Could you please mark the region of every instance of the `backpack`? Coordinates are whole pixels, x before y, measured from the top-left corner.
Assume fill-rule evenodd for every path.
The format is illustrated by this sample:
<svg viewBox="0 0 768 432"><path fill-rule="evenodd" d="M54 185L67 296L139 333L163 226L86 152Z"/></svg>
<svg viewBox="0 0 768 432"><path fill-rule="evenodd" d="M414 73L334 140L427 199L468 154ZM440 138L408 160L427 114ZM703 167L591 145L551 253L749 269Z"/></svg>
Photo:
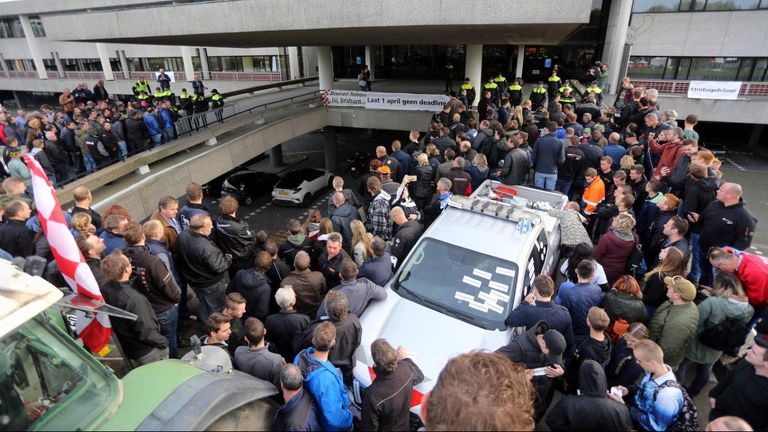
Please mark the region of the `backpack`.
<svg viewBox="0 0 768 432"><path fill-rule="evenodd" d="M748 332L747 327L741 322L731 319L727 319L715 325L704 328L699 335L699 340L702 344L735 357L740 348L745 342Z"/></svg>
<svg viewBox="0 0 768 432"><path fill-rule="evenodd" d="M654 392L654 401L655 401L659 391L664 388L673 387L679 389L682 393L684 401L683 407L673 422L666 429L667 432L689 431L699 431L700 429L698 418L698 410L684 387L674 380L668 380L657 387Z"/></svg>
<svg viewBox="0 0 768 432"><path fill-rule="evenodd" d="M643 257L642 246L639 242L635 242L631 253L627 261L625 273L630 275L638 279L642 278L647 271L647 267Z"/></svg>

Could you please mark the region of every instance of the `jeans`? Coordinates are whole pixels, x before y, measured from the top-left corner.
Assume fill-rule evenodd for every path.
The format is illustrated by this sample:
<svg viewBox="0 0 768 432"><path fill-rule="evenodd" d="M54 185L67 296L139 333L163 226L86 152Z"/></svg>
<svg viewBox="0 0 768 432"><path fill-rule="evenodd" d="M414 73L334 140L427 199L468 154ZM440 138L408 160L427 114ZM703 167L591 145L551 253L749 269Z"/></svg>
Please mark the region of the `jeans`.
<svg viewBox="0 0 768 432"><path fill-rule="evenodd" d="M534 179L534 184L536 188L550 190L555 190L555 187L557 179L557 174L548 174L537 172L535 172Z"/></svg>
<svg viewBox="0 0 768 432"><path fill-rule="evenodd" d="M685 357L683 361L679 366L676 375L678 382L684 385L689 364L695 365L695 375L690 386L686 386L686 387L691 398L695 398L703 389L709 380L714 363L704 364L697 363L692 361Z"/></svg>
<svg viewBox="0 0 768 432"><path fill-rule="evenodd" d="M688 278L691 282L698 283L701 275L701 268L700 263L702 251L699 242L700 235L697 233L690 233L689 242L691 246L691 266Z"/></svg>
<svg viewBox="0 0 768 432"><path fill-rule="evenodd" d="M118 141L119 152L119 156L121 160L125 160L127 156L128 152L127 145L126 141Z"/></svg>
<svg viewBox="0 0 768 432"><path fill-rule="evenodd" d="M171 358L178 358L177 347L177 336L178 314L179 309L178 305L175 305L165 311L157 313L156 314L157 319L161 327L161 334L166 337L168 341L168 346Z"/></svg>
<svg viewBox="0 0 768 432"><path fill-rule="evenodd" d="M210 314L214 312L220 312L223 308L225 304L226 294L226 283L222 280L210 286L204 287L192 287L193 290L198 297L199 303L197 314L198 319L205 324Z"/></svg>
<svg viewBox="0 0 768 432"><path fill-rule="evenodd" d="M556 190L566 195L570 201L570 194L571 188L573 184L573 180L562 180L558 178L556 181L555 186L555 190Z"/></svg>
<svg viewBox="0 0 768 432"><path fill-rule="evenodd" d="M175 139L175 133L173 127L171 127L163 129L163 143L167 143Z"/></svg>
<svg viewBox="0 0 768 432"><path fill-rule="evenodd" d="M85 166L85 170L88 172L95 172L97 169L97 165L94 158L90 155L84 155L83 157Z"/></svg>
<svg viewBox="0 0 768 432"><path fill-rule="evenodd" d="M153 148L159 147L162 143L162 134L151 135L152 145Z"/></svg>

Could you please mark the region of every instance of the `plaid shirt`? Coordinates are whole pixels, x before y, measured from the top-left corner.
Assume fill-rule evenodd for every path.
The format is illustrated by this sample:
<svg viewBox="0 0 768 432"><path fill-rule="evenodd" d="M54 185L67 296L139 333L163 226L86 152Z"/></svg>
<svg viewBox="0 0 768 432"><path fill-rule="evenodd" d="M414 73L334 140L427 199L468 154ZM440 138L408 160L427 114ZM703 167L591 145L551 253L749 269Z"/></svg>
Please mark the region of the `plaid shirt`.
<svg viewBox="0 0 768 432"><path fill-rule="evenodd" d="M366 226L368 232L375 236L378 236L386 241L390 240L392 236L392 222L389 215L390 209L389 201L390 195L383 190L374 198L369 207L368 215Z"/></svg>

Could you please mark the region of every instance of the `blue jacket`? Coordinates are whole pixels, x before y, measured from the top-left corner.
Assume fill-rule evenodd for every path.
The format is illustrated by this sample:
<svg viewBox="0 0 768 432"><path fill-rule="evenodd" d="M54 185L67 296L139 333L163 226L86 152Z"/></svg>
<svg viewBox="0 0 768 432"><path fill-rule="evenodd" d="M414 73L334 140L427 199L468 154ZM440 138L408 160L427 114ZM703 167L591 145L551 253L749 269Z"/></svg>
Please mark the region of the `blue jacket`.
<svg viewBox="0 0 768 432"><path fill-rule="evenodd" d="M393 274L391 257L389 253L385 252L383 256L379 257L375 257L368 261L364 262L359 271L358 278L365 278L380 286L384 286Z"/></svg>
<svg viewBox="0 0 768 432"><path fill-rule="evenodd" d="M148 114L150 113L144 115L143 119L146 126L148 130L149 135L155 135L162 134L162 130L156 117L152 114Z"/></svg>
<svg viewBox="0 0 768 432"><path fill-rule="evenodd" d="M313 397L320 411L320 424L323 430L327 431L334 430L351 430L353 417L350 409L350 403L340 370L327 361L318 360L310 355L315 351L312 346L298 353L293 363L300 367L304 376L304 387Z"/></svg>
<svg viewBox="0 0 768 432"><path fill-rule="evenodd" d="M552 329L559 331L565 338L569 350L574 347L574 336L572 323L570 313L566 308L551 301L536 301L533 305L523 302L509 314L504 323L510 328L525 326L526 330L532 328L540 321L544 321L548 323Z"/></svg>
<svg viewBox="0 0 768 432"><path fill-rule="evenodd" d="M612 170L617 171L620 167L620 160L623 156L627 154L627 151L624 147L617 143L610 143L604 148L604 152L606 156L610 156L612 159Z"/></svg>
<svg viewBox="0 0 768 432"><path fill-rule="evenodd" d="M122 249L127 246L127 245L124 239L121 235L114 234L108 231L104 231L98 236L104 240L105 246L106 248L102 256L107 256L114 250L118 249Z"/></svg>
<svg viewBox="0 0 768 432"><path fill-rule="evenodd" d="M565 144L553 134L550 134L538 139L533 147L532 158L535 172L546 174L557 174L558 166L565 161Z"/></svg>
<svg viewBox="0 0 768 432"><path fill-rule="evenodd" d="M556 302L566 307L570 313L573 325L573 330L578 342L580 336L583 337L589 335L589 329L586 322L589 309L594 306L600 306L603 296L603 292L600 286L596 284L586 283L587 284L580 283L574 284L570 282L566 282L561 285Z"/></svg>
<svg viewBox="0 0 768 432"><path fill-rule="evenodd" d="M159 110L159 116L160 114L163 118L165 126L166 129L171 128L173 128L174 123L170 111L166 109L163 109Z"/></svg>
<svg viewBox="0 0 768 432"><path fill-rule="evenodd" d="M391 156L397 160L399 164L398 177L402 180L403 175L411 175L412 170L411 156L401 150L399 150L392 153Z"/></svg>

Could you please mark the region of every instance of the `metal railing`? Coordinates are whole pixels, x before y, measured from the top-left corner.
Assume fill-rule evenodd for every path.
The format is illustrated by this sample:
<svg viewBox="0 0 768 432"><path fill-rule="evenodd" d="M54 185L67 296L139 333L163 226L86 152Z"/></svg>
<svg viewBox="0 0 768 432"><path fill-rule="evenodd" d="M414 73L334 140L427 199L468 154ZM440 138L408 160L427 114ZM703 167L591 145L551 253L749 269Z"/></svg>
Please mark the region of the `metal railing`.
<svg viewBox="0 0 768 432"><path fill-rule="evenodd" d="M68 79L73 79L96 80L104 80L104 73L101 71L85 71L87 72L79 71L65 71L65 77Z"/></svg>
<svg viewBox="0 0 768 432"><path fill-rule="evenodd" d="M36 71L8 71L10 78L38 78L38 75Z"/></svg>
<svg viewBox="0 0 768 432"><path fill-rule="evenodd" d="M661 93L680 94L687 94L690 81L664 80L632 79L630 76L631 81L635 87L639 86L643 86L647 88L653 88L657 90ZM764 82L743 82L739 92L739 96L768 96L768 83Z"/></svg>

